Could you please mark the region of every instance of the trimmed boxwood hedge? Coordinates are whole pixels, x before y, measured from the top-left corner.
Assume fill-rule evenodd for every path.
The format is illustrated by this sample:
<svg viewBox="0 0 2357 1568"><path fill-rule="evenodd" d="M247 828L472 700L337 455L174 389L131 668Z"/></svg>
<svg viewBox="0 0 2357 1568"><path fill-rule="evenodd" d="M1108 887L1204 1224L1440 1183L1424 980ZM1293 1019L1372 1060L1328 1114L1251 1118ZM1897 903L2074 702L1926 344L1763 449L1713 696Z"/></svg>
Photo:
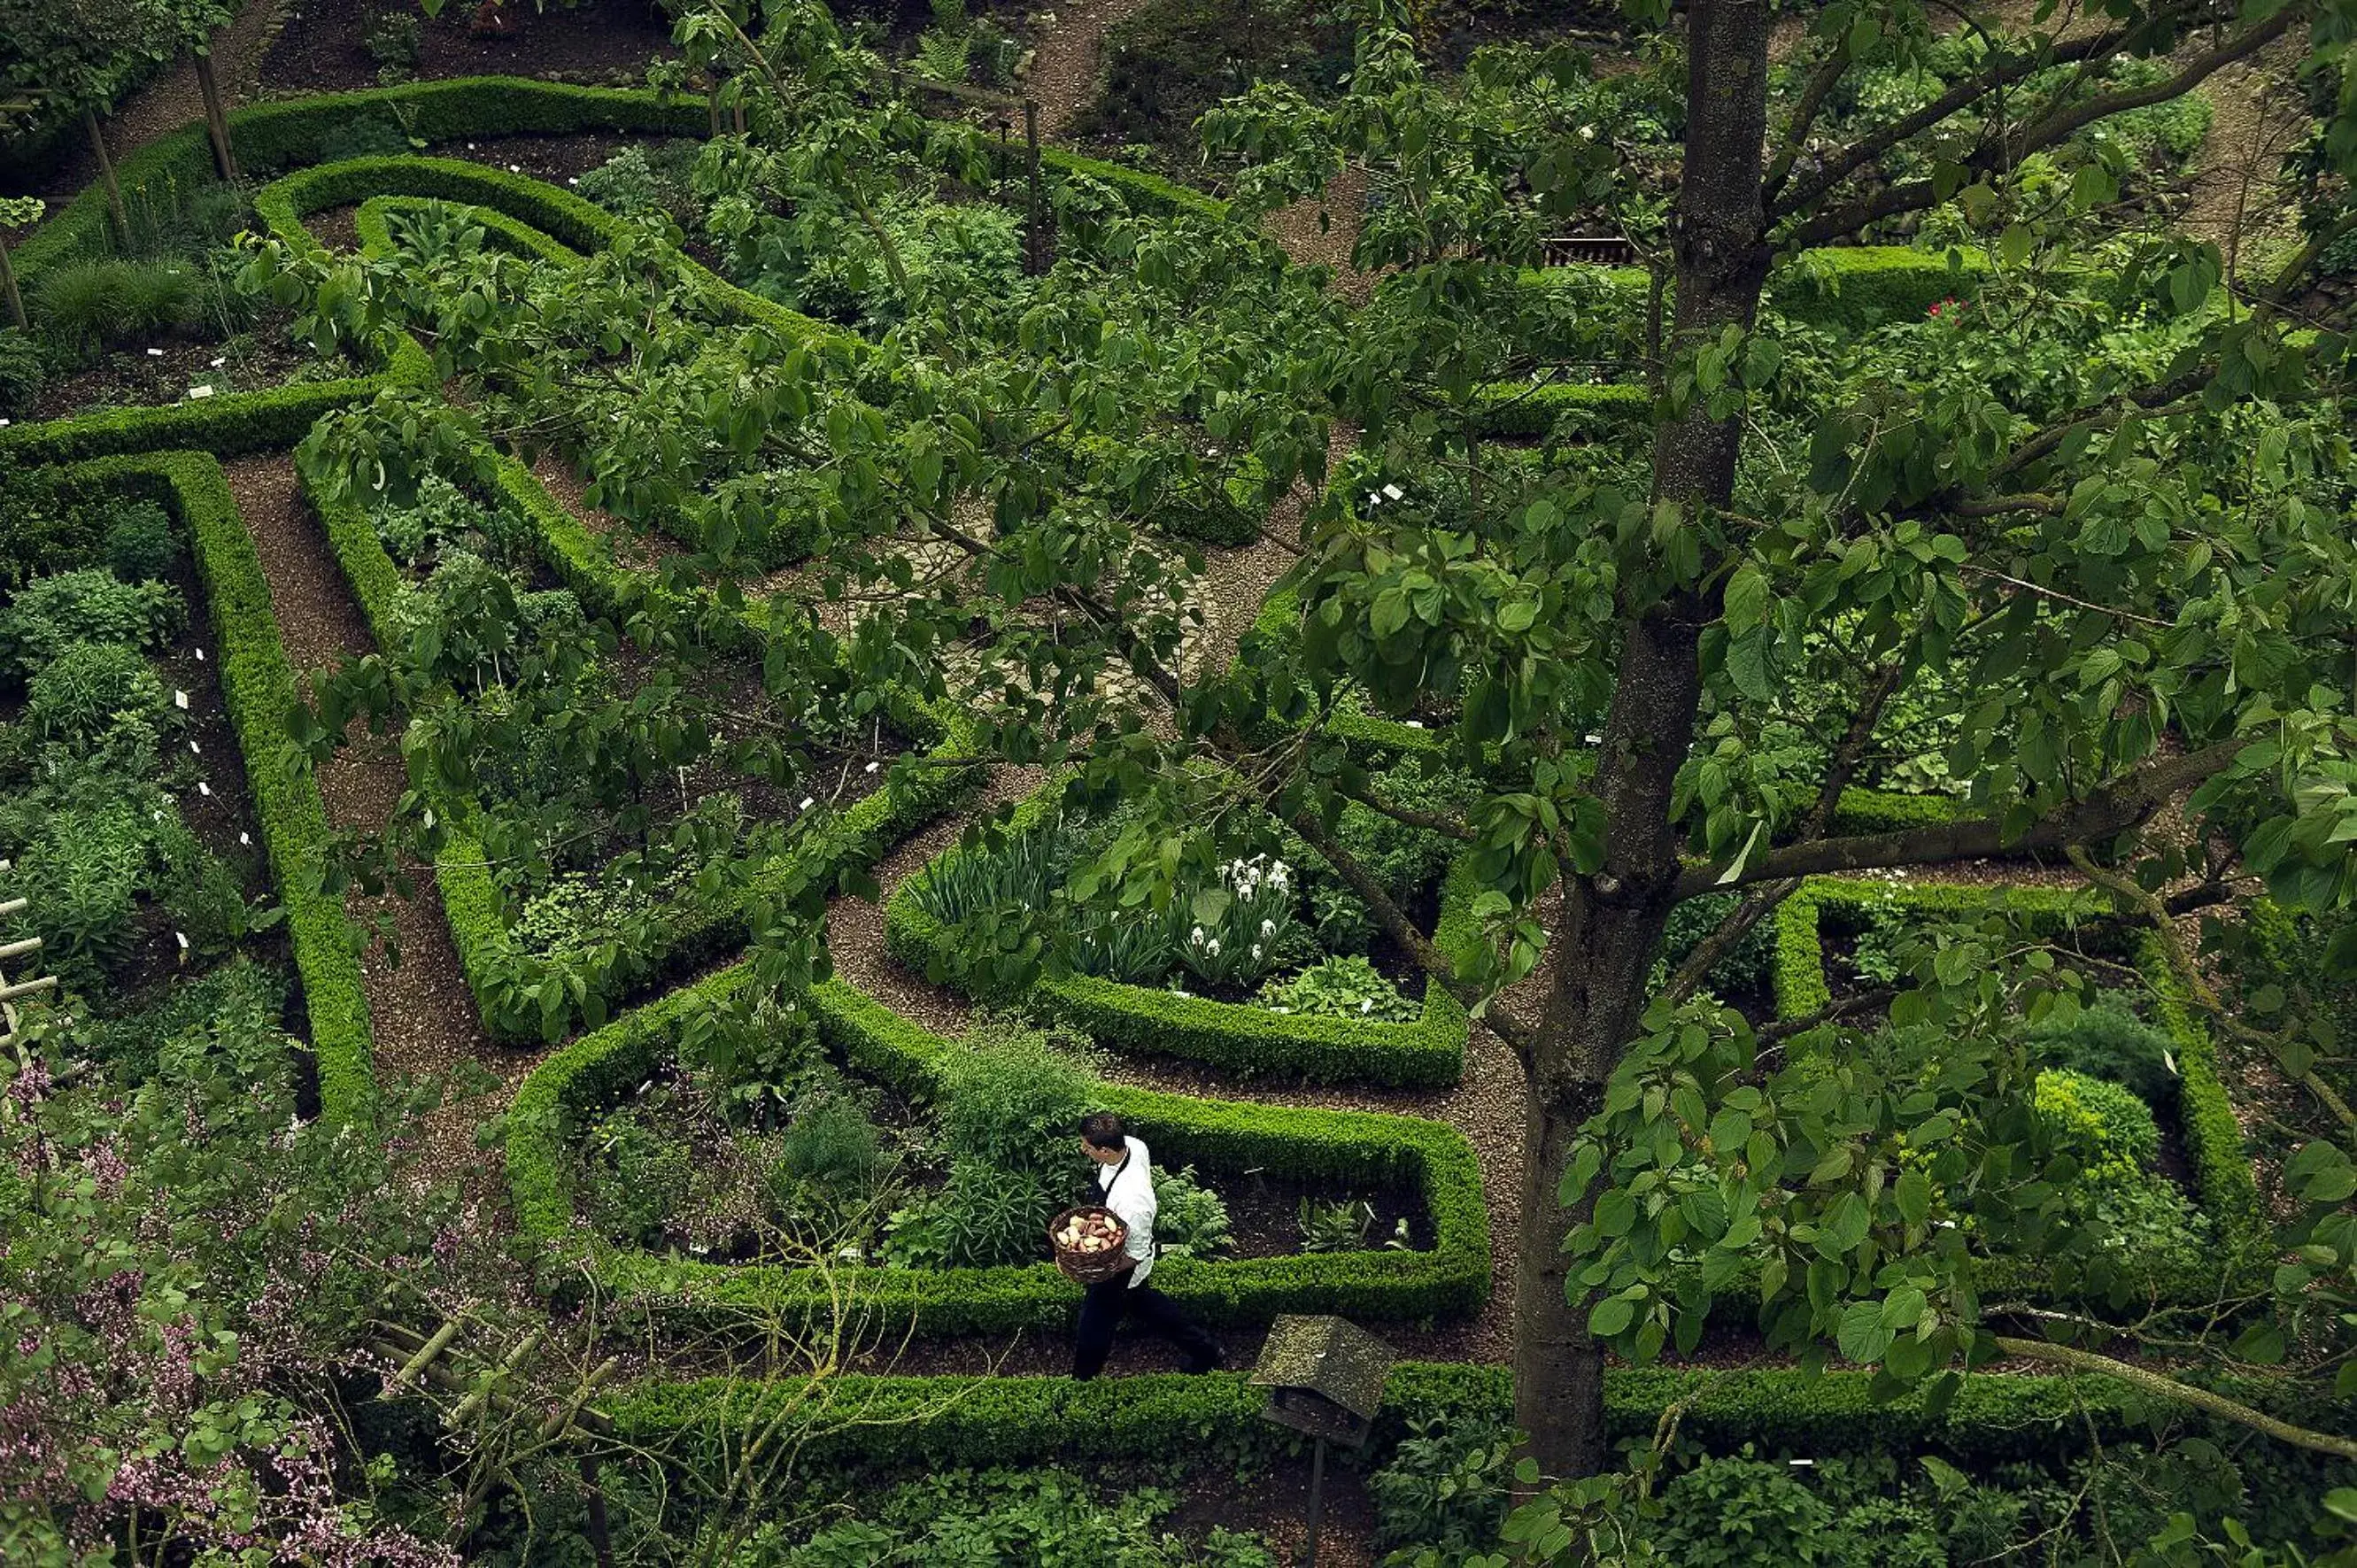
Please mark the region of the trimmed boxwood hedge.
<svg viewBox="0 0 2357 1568"><path fill-rule="evenodd" d="M708 110L700 99L665 101L651 90L587 88L513 77L491 76L430 81L247 105L229 112L231 143L242 169L256 175L318 162L321 151L357 120L379 116L396 122L414 138L428 143L527 134L558 134L598 130L702 138L708 131ZM94 183L48 219L14 252L16 268L28 284L51 267L108 252L107 212L103 190ZM152 186L193 188L214 183L215 174L203 124L194 122L120 159L117 177L127 197Z"/></svg>
<svg viewBox="0 0 2357 1568"><path fill-rule="evenodd" d="M2195 1199L2217 1230L2215 1257L2191 1269L2156 1266L2148 1282L2157 1299L2198 1303L2218 1300L2222 1282L2253 1274L2262 1267L2267 1230L2251 1165L2220 1074L2214 1044L2190 1010L2155 940L2140 938L2136 963L2156 996L2156 1021L2171 1035L2178 1072L2178 1113L2191 1167ZM2067 919L2100 919L2110 907L2092 892L2042 887L1997 887L1812 877L1778 907L1775 915L1776 952L1774 979L1779 1016L1803 1018L1831 1002L1822 942L1821 914L1828 907L1900 908L1928 916L1973 913L1997 900L2029 918L2034 929L2058 931ZM2034 1271L2015 1280L2000 1262L1990 1270L1986 1288L2036 1292Z"/></svg>
<svg viewBox="0 0 2357 1568"><path fill-rule="evenodd" d="M403 155L353 158L308 167L274 181L255 197L256 212L274 234L290 243L318 243L300 220L313 212L380 196L436 198L500 211L576 252L603 250L630 226L629 221L567 190L533 178L468 161ZM867 351L866 340L737 286L683 253L678 259L679 272L712 309L725 317L770 329L789 341L855 353Z"/></svg>
<svg viewBox="0 0 2357 1568"><path fill-rule="evenodd" d="M533 979L531 961L512 949L481 846L465 828L474 813L468 802L452 800L442 807L448 826L436 858L436 875L453 942L488 1032L506 1044L531 1045L543 1038L541 1015L527 1017L501 1002ZM973 770L954 765L973 756L971 732L963 723L888 693L888 714L896 726L930 747L931 767L911 779L895 778L841 813L822 843L804 850L801 865L816 854L834 872L870 865L901 838L951 806ZM592 614L611 615L622 609L627 572L612 564L601 542L553 498L522 463L501 456L494 462L492 489L524 518L544 561ZM673 919L654 950L634 952L632 965L610 973L594 999L602 1011L672 975L708 961L746 940L753 901L781 885L798 868L781 865L776 875L736 903ZM307 477L303 485L380 648L393 639L391 613L403 577L368 520L353 503L332 501L312 490ZM576 1019L592 1002L587 991L569 999L565 1017Z"/></svg>
<svg viewBox="0 0 2357 1568"><path fill-rule="evenodd" d="M1192 1377L1169 1372L1080 1383L1060 1376L835 1376L826 1383L830 1423L802 1452L811 1463L874 1471L1147 1459L1205 1450L1222 1458L1270 1453L1297 1440L1262 1417L1266 1394L1239 1371ZM1666 1408L1680 1406L1679 1436L1710 1452L1735 1452L1749 1443L1769 1457L1936 1454L1965 1466L2050 1461L2060 1441L2129 1439L2147 1430L2157 1402L2115 1380L1990 1374L1967 1378L1945 1412L1928 1413L1919 1395L1878 1403L1868 1373L1776 1369L1729 1370L1610 1367L1605 1371L1605 1422L1612 1437L1651 1439ZM802 1392L801 1381L714 1379L642 1384L603 1404L622 1440L666 1455L668 1462L702 1477L716 1473L720 1456L679 1441L695 1431L743 1432ZM1502 1367L1405 1360L1391 1368L1372 1441L1378 1454L1407 1434L1410 1423L1512 1415L1511 1372Z"/></svg>
<svg viewBox="0 0 2357 1568"><path fill-rule="evenodd" d="M487 245L523 257L561 265L578 264L582 255L533 227L493 209L472 203L456 203L467 220L484 227ZM419 213L436 198L397 195L375 195L361 201L355 215L355 227L361 252L371 257L388 253L393 247L388 221L393 215Z"/></svg>
<svg viewBox="0 0 2357 1568"><path fill-rule="evenodd" d="M1253 1168L1285 1176L1418 1189L1435 1230L1432 1251L1366 1251L1207 1262L1172 1258L1157 1264L1156 1284L1209 1321L1263 1322L1280 1311L1333 1312L1363 1318L1423 1321L1476 1312L1490 1291L1488 1218L1478 1162L1462 1133L1444 1124L1399 1115L1218 1101L1127 1089L1108 1089L1105 1101L1170 1157L1214 1169ZM773 1308L824 1307L818 1284L781 1267L688 1263L612 1247L585 1233L565 1189L560 1150L585 1112L622 1097L658 1065L681 1023L745 984L748 972L739 965L637 1011L551 1056L523 1081L509 1116L506 1161L519 1228L529 1237L556 1246L579 1239L598 1276L617 1290L655 1292L686 1306L700 1327L723 1327L730 1309L759 1303ZM1080 1290L1046 1262L1029 1266L925 1271L858 1268L847 1273L855 1305L928 1334L983 1333L1060 1326L1080 1298ZM833 980L806 993L823 1039L851 1067L915 1098L932 1091L935 1062L955 1046Z"/></svg>
<svg viewBox="0 0 2357 1568"><path fill-rule="evenodd" d="M219 654L218 672L279 897L309 1020L323 1116L366 1130L372 1128L376 1106L371 1023L350 925L339 901L317 889L316 870L330 832L324 804L307 757L288 735L285 721L296 703L296 678L281 639L261 561L217 459L203 452L168 452L100 459L66 470L63 478L75 491L132 495L165 505L186 531L209 607Z"/></svg>
<svg viewBox="0 0 2357 1568"><path fill-rule="evenodd" d="M1241 1076L1275 1075L1330 1083L1370 1083L1398 1087L1445 1087L1462 1077L1469 1023L1464 1007L1438 983L1427 983L1420 1018L1399 1023L1275 1013L1257 1005L1235 1004L1081 973L1042 976L1030 993L1031 1001L1112 1049L1200 1061ZM887 951L906 968L931 976L941 973L956 936L919 904L919 882L965 853L954 844L896 889L885 908ZM1473 938L1469 913L1472 891L1468 877L1452 869L1444 890L1435 942L1447 951ZM1030 828L1052 816L1058 786L1053 782L1017 807L1010 824L1017 830Z"/></svg>

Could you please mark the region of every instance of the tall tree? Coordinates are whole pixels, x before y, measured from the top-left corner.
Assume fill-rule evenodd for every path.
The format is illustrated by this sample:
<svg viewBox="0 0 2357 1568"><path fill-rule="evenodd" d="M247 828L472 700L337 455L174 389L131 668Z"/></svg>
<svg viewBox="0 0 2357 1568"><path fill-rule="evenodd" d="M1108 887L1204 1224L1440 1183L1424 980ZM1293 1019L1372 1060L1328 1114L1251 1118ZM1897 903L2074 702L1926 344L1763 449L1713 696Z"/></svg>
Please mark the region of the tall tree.
<svg viewBox="0 0 2357 1568"><path fill-rule="evenodd" d="M815 565L765 600L770 694L804 712L840 669L964 703L1005 757L1075 765L1075 800L1128 804L1127 829L1071 899L1164 900L1246 817L1271 811L1331 862L1394 940L1514 1047L1525 1079L1515 1415L1545 1474L1603 1466L1603 1340L1648 1355L1700 1326L1649 1273L1683 1243L1640 1159L1663 1111L1624 1061L1717 1100L1743 1085L1742 1052L1836 1047L1841 1009L1759 1032L1695 996L1711 962L1812 875L2072 852L2147 888L2190 874L2205 897L2233 891L2234 867L2133 842L2136 829L2179 797L2287 900L2330 908L2352 891L2337 831L2349 734L2346 628L2357 569L2339 525L2349 478L2342 339L2289 314L2312 245L2250 298L2222 294L2216 250L2156 234L2093 240L2123 172L2104 128L2305 27L2329 60L2345 20L2333 6L2107 5L2066 35L1975 22L1961 46L1921 6L1818 10L1786 86L1770 80L1769 11L1735 0L1640 13L1658 47L1648 70L1599 74L1577 50L1489 50L1444 87L1386 7L1369 16L1347 98L1325 106L1266 84L1209 118L1211 142L1244 163L1230 220L1125 220L1076 183L1057 267L996 297L920 290L871 352L666 327L655 256L637 243L557 284L497 257L425 277L396 260L322 288L329 263L271 250L254 272L294 297L336 302L328 335L411 325L471 387L466 413L408 392L322 427L311 446L348 485L401 485L425 428L451 459L478 434L574 443L605 506L690 531L706 548L667 567L734 602L741 548L790 499ZM1279 633L1249 637L1232 670L1183 658L1200 599L1193 570L1142 525L1247 451L1265 494L1310 485ZM1803 252L1915 219L1979 241L1966 309L1836 335L1762 308L1770 276L1822 290L1840 275ZM1469 845L1484 940L1448 952L1425 935L1331 831L1351 801ZM752 141L781 134L845 63L815 6L770 7L757 61L741 6L688 28L743 85ZM1251 221L1359 163L1382 188L1352 260L1380 281L1357 312L1282 266ZM1482 788L1474 810L1451 818L1386 800L1332 721L1359 701L1430 719ZM1842 832L1838 804L1910 714L1945 721L1937 758L1964 808L1953 822ZM2007 943L1925 964L1901 1013L1992 1041L1998 1002L2052 1006L2034 944ZM1568 215L1612 213L1651 255L1650 290L1588 275L1534 287L1542 240ZM1795 1343L1888 1292L1855 1247L1805 1271ZM1854 92L1850 129L1827 138L1851 75L1962 49L1966 62L1884 119ZM779 173L824 182L825 165L748 157L723 137L703 169L717 188L774 216ZM1652 983L1672 911L1727 893L1735 906L1677 971ZM1942 1320L1919 1379L1985 1355L1990 1333L1961 1308ZM1970 1114L2009 1129L2030 1090L2021 1073L1988 1072ZM1555 401L1570 407L1539 454L1501 449L1489 433ZM1578 381L1644 381L1643 442ZM1740 1251L1767 1217L1729 1212L1713 1244ZM399 687L364 671L337 687L356 702ZM656 327L624 340L576 306ZM836 92L829 117L891 113ZM1327 443L1344 425L1359 435L1335 472ZM777 948L812 940L806 922L771 929Z"/></svg>

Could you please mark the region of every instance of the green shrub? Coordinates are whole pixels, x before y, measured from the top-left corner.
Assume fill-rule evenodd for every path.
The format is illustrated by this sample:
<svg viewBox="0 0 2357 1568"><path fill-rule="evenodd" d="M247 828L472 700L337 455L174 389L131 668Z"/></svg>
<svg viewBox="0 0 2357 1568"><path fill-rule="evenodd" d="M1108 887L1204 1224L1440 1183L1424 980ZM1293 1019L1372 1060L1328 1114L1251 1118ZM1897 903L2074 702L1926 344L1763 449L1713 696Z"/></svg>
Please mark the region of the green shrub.
<svg viewBox="0 0 2357 1568"><path fill-rule="evenodd" d="M1297 1219L1301 1237L1301 1250L1306 1253L1353 1251L1365 1247L1376 1216L1372 1205L1365 1200L1318 1200L1304 1195L1297 1206Z"/></svg>
<svg viewBox="0 0 2357 1568"><path fill-rule="evenodd" d="M389 82L403 80L414 73L423 58L423 34L419 18L407 11L384 11L374 16L363 37L363 46L379 68L379 81Z"/></svg>
<svg viewBox="0 0 2357 1568"><path fill-rule="evenodd" d="M157 823L146 811L144 800L117 796L61 802L48 817L39 833L16 854L18 891L33 902L47 960L69 984L81 988L98 988L104 970L127 955L139 894L147 886L154 862L153 848Z"/></svg>
<svg viewBox="0 0 2357 1568"><path fill-rule="evenodd" d="M1282 964L1292 951L1298 898L1293 869L1284 861L1255 854L1225 862L1219 869L1217 885L1189 900L1194 920L1178 951L1184 967L1205 982L1215 986L1255 986Z"/></svg>
<svg viewBox="0 0 2357 1568"><path fill-rule="evenodd" d="M1130 1487L1101 1498L1078 1475L1053 1467L936 1475L904 1484L862 1508L859 1517L829 1524L799 1546L785 1545L780 1526L764 1526L756 1531L741 1562L776 1564L776 1568L888 1568L906 1564L1020 1564L1027 1568L1276 1568L1276 1560L1257 1539L1217 1527L1197 1546L1156 1528L1177 1503L1171 1494L1153 1487Z"/></svg>
<svg viewBox="0 0 2357 1568"><path fill-rule="evenodd" d="M2118 1001L2105 1001L2080 1011L2067 1022L2049 1022L2033 1028L2029 1036L2034 1057L2043 1064L2126 1086L2149 1105L2167 1104L2176 1094L2176 1074L2172 1066L2169 1033L2148 1023Z"/></svg>
<svg viewBox="0 0 2357 1568"><path fill-rule="evenodd" d="M582 196L616 212L630 215L662 210L667 206L666 194L644 149L632 145L615 155L603 165L580 176L577 188Z"/></svg>
<svg viewBox="0 0 2357 1568"><path fill-rule="evenodd" d="M275 970L240 957L200 977L169 987L157 1003L116 1019L91 1022L87 1027L92 1055L129 1081L141 1082L156 1075L170 1043L219 1026L223 1018L259 1015L275 1024L282 1014L287 995L286 976Z"/></svg>
<svg viewBox="0 0 2357 1568"><path fill-rule="evenodd" d="M1412 1022L1422 1016L1422 1004L1407 998L1362 955L1350 954L1327 958L1293 977L1267 982L1259 992L1259 1003L1274 1011L1296 1015L1361 1018L1373 1022Z"/></svg>
<svg viewBox="0 0 2357 1568"><path fill-rule="evenodd" d="M1676 1477L1662 1492L1665 1516L1652 1532L1655 1548L1682 1568L1768 1568L1769 1564L1813 1563L1838 1561L1837 1548L1832 1535L1834 1510L1782 1466L1746 1457L1711 1459Z"/></svg>
<svg viewBox="0 0 2357 1568"><path fill-rule="evenodd" d="M140 652L120 644L77 643L67 646L28 682L26 718L38 734L80 750L93 746L117 728L153 723L161 717L168 701L162 684Z"/></svg>
<svg viewBox="0 0 2357 1568"><path fill-rule="evenodd" d="M1511 1423L1494 1414L1469 1412L1448 1416L1413 1417L1389 1461L1368 1477L1367 1489L1375 1508L1377 1545L1395 1548L1413 1546L1430 1549L1448 1564L1495 1545L1509 1506L1513 1464L1513 1432Z"/></svg>
<svg viewBox="0 0 2357 1568"><path fill-rule="evenodd" d="M1706 987L1724 995L1768 992L1775 959L1776 924L1772 918L1763 917L1714 964L1703 982ZM1664 929L1655 984L1665 983L1671 971L1682 964L1741 901L1739 894L1709 894L1683 901L1673 908Z"/></svg>
<svg viewBox="0 0 2357 1568"><path fill-rule="evenodd" d="M2078 1158L2087 1172L2083 1179L2100 1183L2138 1181L2159 1156L2159 1133L2151 1108L2126 1086L2066 1069L2047 1069L2039 1074L2035 1094L2037 1107L2061 1144Z"/></svg>
<svg viewBox="0 0 2357 1568"><path fill-rule="evenodd" d="M941 1059L937 1073L941 1148L954 1162L974 1162L1000 1170L1071 1177L1078 1170L1078 1120L1097 1102L1101 1089L1093 1072L1043 1031L1007 1024L980 1026Z"/></svg>
<svg viewBox="0 0 2357 1568"><path fill-rule="evenodd" d="M180 539L168 514L155 502L132 502L117 510L107 528L103 546L109 568L116 578L126 584L148 583L169 577L179 563L181 552Z"/></svg>
<svg viewBox="0 0 2357 1568"><path fill-rule="evenodd" d="M410 137L394 120L382 115L361 115L346 120L319 137L317 161L325 164L365 157L407 154L413 150Z"/></svg>
<svg viewBox="0 0 2357 1568"><path fill-rule="evenodd" d="M0 417L21 418L31 410L47 381L48 366L38 344L27 334L12 328L0 330Z"/></svg>
<svg viewBox="0 0 2357 1568"><path fill-rule="evenodd" d="M27 677L53 663L70 644L104 644L136 650L157 645L179 627L183 606L176 589L158 582L126 583L104 568L85 568L40 578L27 586L0 616L0 659Z"/></svg>
<svg viewBox="0 0 2357 1568"><path fill-rule="evenodd" d="M775 1167L785 1184L812 1186L827 1192L848 1196L863 1191L876 1175L880 1157L876 1128L856 1104L838 1095L827 1095L806 1106L789 1125L780 1141Z"/></svg>
<svg viewBox="0 0 2357 1568"><path fill-rule="evenodd" d="M1153 1186L1157 1207L1154 1236L1159 1255L1208 1259L1224 1254L1232 1245L1232 1221L1225 1201L1198 1179L1191 1164L1176 1169L1156 1166Z"/></svg>

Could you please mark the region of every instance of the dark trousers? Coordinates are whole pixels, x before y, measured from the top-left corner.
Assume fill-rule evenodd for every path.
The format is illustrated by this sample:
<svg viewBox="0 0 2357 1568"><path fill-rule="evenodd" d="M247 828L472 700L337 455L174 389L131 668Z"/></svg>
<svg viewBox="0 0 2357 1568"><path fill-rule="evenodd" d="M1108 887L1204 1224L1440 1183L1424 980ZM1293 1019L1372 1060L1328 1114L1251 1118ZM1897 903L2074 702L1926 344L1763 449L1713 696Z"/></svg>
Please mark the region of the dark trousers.
<svg viewBox="0 0 2357 1568"><path fill-rule="evenodd" d="M1127 1273L1086 1287L1078 1324L1072 1375L1075 1380L1092 1380L1101 1371L1111 1350L1116 1329L1125 1316L1134 1318L1148 1330L1176 1346L1184 1357L1182 1370L1191 1373L1208 1372L1221 1365L1222 1352L1213 1336L1187 1316L1176 1303L1146 1283L1132 1288Z"/></svg>

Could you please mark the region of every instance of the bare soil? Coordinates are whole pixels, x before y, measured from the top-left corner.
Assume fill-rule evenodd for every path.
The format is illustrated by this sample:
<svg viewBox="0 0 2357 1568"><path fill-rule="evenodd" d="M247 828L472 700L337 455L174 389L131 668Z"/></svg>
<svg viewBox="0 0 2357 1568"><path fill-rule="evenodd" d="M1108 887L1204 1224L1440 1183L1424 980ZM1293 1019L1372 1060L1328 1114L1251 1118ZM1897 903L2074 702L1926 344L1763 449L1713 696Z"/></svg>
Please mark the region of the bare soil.
<svg viewBox="0 0 2357 1568"><path fill-rule="evenodd" d="M292 95L378 86L379 61L368 51L366 40L380 13L404 11L420 20L422 53L414 75L428 80L498 73L595 83L637 83L651 59L674 57L669 19L652 0L581 0L576 6L539 9L528 0L510 0L501 7L506 26L496 34L479 34L471 28L465 5L447 5L439 18L423 18L413 5L361 0L292 0L283 27L261 62L261 79L274 95Z"/></svg>

